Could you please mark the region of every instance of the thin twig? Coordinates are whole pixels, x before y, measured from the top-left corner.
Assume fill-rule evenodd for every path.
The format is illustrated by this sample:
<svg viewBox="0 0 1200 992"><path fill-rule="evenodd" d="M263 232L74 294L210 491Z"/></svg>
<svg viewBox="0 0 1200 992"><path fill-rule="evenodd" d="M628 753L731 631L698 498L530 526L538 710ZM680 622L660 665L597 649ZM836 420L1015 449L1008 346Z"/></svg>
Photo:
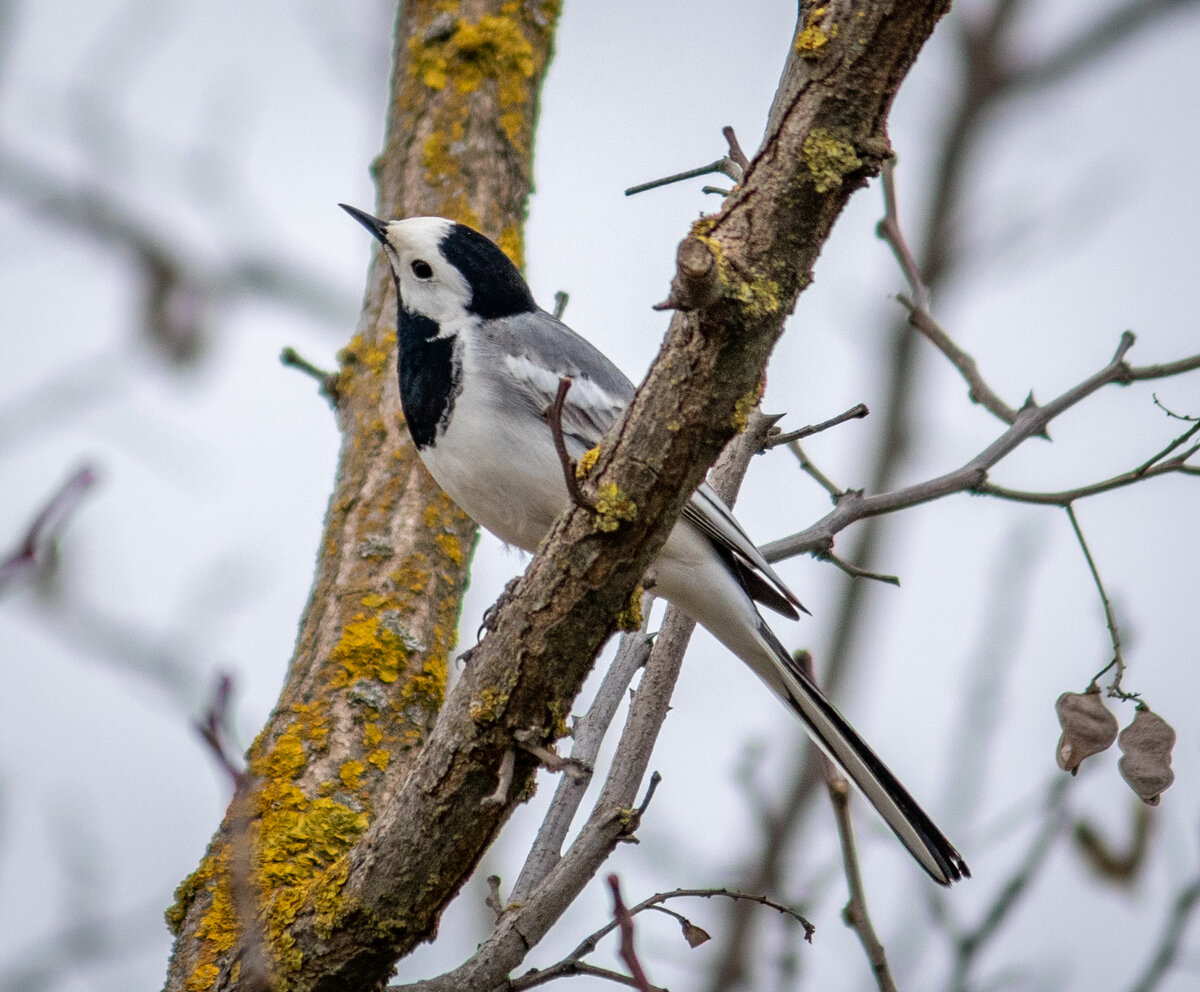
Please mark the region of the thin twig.
<svg viewBox="0 0 1200 992"><path fill-rule="evenodd" d="M597 966L584 961L566 959L544 969L533 969L525 974L509 981L508 988L513 992L519 992L564 977L583 975L605 979L628 987L639 988L635 979L615 971ZM668 992L668 990L651 986L652 992Z"/></svg>
<svg viewBox="0 0 1200 992"><path fill-rule="evenodd" d="M625 190L625 195L629 196L682 181L715 173L726 175L736 184L740 184L749 165L749 161L740 146L732 127L726 126L722 132L726 139L729 147L728 154L707 165L630 187Z"/></svg>
<svg viewBox="0 0 1200 992"><path fill-rule="evenodd" d="M488 895L485 900L485 906L492 910L495 919L499 920L505 910L506 906L501 894L501 877L494 874L487 877Z"/></svg>
<svg viewBox="0 0 1200 992"><path fill-rule="evenodd" d="M818 424L804 427L794 431L769 435L763 445L763 450L768 450L777 446L794 442L825 431L853 419L862 419L869 415L869 410L864 403L860 403L836 416Z"/></svg>
<svg viewBox="0 0 1200 992"><path fill-rule="evenodd" d="M582 493L576 474L576 464L567 451L562 423L562 417L566 397L574 381L569 377L560 377L555 399L545 413L546 418L550 427L555 448L559 458L568 492L573 502L577 505L595 511L596 505Z"/></svg>
<svg viewBox="0 0 1200 992"><path fill-rule="evenodd" d="M811 460L797 441L792 441L787 445L799 461L799 467L824 489L836 503L848 491L834 484Z"/></svg>
<svg viewBox="0 0 1200 992"><path fill-rule="evenodd" d="M881 173L885 207L885 214L876 227L876 233L891 249L908 283L919 308L923 310L927 308L929 300L929 291L921 276L918 263L908 244L899 221L895 181L895 161L893 157L883 161Z"/></svg>
<svg viewBox="0 0 1200 992"><path fill-rule="evenodd" d="M838 768L822 754L825 782L837 825L842 855L843 867L849 892L849 900L841 913L845 924L855 931L862 945L880 992L897 992L885 950L874 928L868 911L850 810L850 785ZM796 660L809 677L816 680L811 654L806 651L798 654Z"/></svg>
<svg viewBox="0 0 1200 992"><path fill-rule="evenodd" d="M1143 466L1099 482L1069 490L1054 492L1043 492L1019 490L999 486L987 481L973 490L976 494L990 496L1010 501L1044 505L1066 506L1081 499L1100 494L1167 474L1200 475L1200 467L1187 464L1188 460L1198 451L1196 447L1175 458L1147 467Z"/></svg>
<svg viewBox="0 0 1200 992"><path fill-rule="evenodd" d="M903 294L898 294L897 299L909 311L909 323L935 345L956 368L968 385L968 397L972 402L983 406L1003 422L1010 424L1015 422L1019 411L1007 405L987 383L979 372L975 359L957 345L933 318L925 307L919 306Z"/></svg>
<svg viewBox="0 0 1200 992"><path fill-rule="evenodd" d="M75 471L45 502L11 552L0 563L0 592L21 574L45 563L51 554L60 534L78 508L83 498L96 482L98 477L93 465L84 465Z"/></svg>
<svg viewBox="0 0 1200 992"><path fill-rule="evenodd" d="M846 574L854 578L864 578L900 587L901 583L898 576L870 571L845 561L829 550L817 555L819 559L833 564Z"/></svg>
<svg viewBox="0 0 1200 992"><path fill-rule="evenodd" d="M743 172L749 168L750 162L740 145L732 126L728 125L722 128L722 134L727 141L729 152L729 157ZM734 180L740 182L740 179Z"/></svg>
<svg viewBox="0 0 1200 992"><path fill-rule="evenodd" d="M1190 422L1200 422L1200 417L1181 414L1174 412L1162 403L1156 393L1152 395L1152 403L1166 414L1168 418Z"/></svg>
<svg viewBox="0 0 1200 992"><path fill-rule="evenodd" d="M570 757L563 757L550 747L541 744L536 738L537 732L530 730L521 730L514 733L514 737L519 747L531 754L550 772L561 772L574 777L585 777L590 773L590 769L583 767L580 762Z"/></svg>
<svg viewBox="0 0 1200 992"><path fill-rule="evenodd" d="M1092 680L1093 684L1115 665L1116 670L1113 680L1108 689L1108 694L1111 698L1130 699L1137 698L1137 694L1126 693L1120 688L1126 667L1122 652L1120 635L1114 612L1097 567L1081 529L1072 505L1068 504L1065 508L1073 530L1080 546L1102 602L1107 628L1110 636L1113 652L1112 660Z"/></svg>
<svg viewBox="0 0 1200 992"><path fill-rule="evenodd" d="M696 168L627 188L624 193L627 197L657 188L694 178L715 173L723 174L733 179L735 183L741 182L741 173L734 161L727 156L723 157L707 165Z"/></svg>
<svg viewBox="0 0 1200 992"><path fill-rule="evenodd" d="M622 835L622 841L630 843L637 843L636 832L647 809L662 779L661 774L657 771L653 771L650 777L646 792L641 803L633 810L629 812L626 825Z"/></svg>
<svg viewBox="0 0 1200 992"><path fill-rule="evenodd" d="M811 943L815 928L807 919L794 909L764 896L721 888L711 889L679 889L657 893L631 908L629 912L634 916L670 900L680 898L727 898L736 902L755 903L771 909L799 923L803 929L805 942ZM599 941L617 927L616 921L610 921L585 939L568 955L568 959L580 959L594 951Z"/></svg>
<svg viewBox="0 0 1200 992"><path fill-rule="evenodd" d="M560 290L555 292L554 297L554 301L553 316L557 319L561 320L564 314L569 301L569 294L565 291Z"/></svg>
<svg viewBox="0 0 1200 992"><path fill-rule="evenodd" d="M297 369L313 378L318 384L320 394L325 397L332 407L336 409L340 400L338 386L339 374L321 369L304 358L292 346L285 346L281 351L280 360L283 365Z"/></svg>
<svg viewBox="0 0 1200 992"><path fill-rule="evenodd" d="M634 986L642 992L651 992L652 986L638 957L634 943L634 928L633 917L624 903L621 895L619 880L617 874L609 874L607 880L614 902L613 915L620 932L620 956L628 968L634 981Z"/></svg>
<svg viewBox="0 0 1200 992"><path fill-rule="evenodd" d="M254 792L257 780L232 757L226 738L232 694L232 679L223 674L217 682L210 704L201 720L196 722L196 728L218 762L229 776L233 785L233 795L230 805L229 893L240 930L238 948L230 958L230 967L240 968L236 987L252 992L270 992L277 987L274 979L271 955L268 951L261 913L261 902L254 878L254 850L252 824L256 815Z"/></svg>

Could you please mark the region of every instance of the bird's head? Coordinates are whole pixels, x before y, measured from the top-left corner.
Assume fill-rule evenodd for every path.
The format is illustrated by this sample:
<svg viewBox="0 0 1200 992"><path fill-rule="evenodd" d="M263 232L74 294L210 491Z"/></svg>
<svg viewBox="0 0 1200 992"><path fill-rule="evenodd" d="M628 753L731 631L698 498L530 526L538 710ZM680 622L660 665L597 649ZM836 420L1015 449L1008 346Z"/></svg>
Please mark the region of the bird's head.
<svg viewBox="0 0 1200 992"><path fill-rule="evenodd" d="M401 308L409 313L422 315L444 326L467 315L491 320L536 310L536 304L519 270L496 244L482 234L462 224L438 217L415 217L387 222L342 203L342 207L379 240L394 274Z"/></svg>

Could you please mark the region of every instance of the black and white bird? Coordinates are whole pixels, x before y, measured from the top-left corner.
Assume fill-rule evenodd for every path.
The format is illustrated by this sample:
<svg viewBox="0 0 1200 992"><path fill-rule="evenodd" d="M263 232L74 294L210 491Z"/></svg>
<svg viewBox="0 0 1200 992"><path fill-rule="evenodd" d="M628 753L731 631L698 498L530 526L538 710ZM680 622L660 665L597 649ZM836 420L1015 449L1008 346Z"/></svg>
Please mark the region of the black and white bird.
<svg viewBox="0 0 1200 992"><path fill-rule="evenodd" d="M536 304L522 275L496 244L467 226L438 217L416 217L388 222L342 204L380 242L393 271L398 302L397 336L400 396L409 431L428 470L445 492L473 519L505 542L533 552L570 500L546 415L563 376L573 380L562 411L562 434L574 459L596 445L632 399L635 386L604 354ZM695 492L654 563L655 592L694 618L754 671L798 715L817 744L856 785L929 875L944 886L970 873L962 857L879 758L801 670L758 613L756 602L795 620L802 605L779 578L714 491L704 483Z"/></svg>

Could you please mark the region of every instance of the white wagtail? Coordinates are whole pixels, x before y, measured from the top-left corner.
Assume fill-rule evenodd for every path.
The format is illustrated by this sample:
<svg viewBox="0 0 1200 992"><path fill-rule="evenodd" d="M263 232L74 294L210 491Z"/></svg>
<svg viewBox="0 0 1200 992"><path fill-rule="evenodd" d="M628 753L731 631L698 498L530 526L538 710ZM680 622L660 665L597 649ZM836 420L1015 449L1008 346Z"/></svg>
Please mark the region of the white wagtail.
<svg viewBox="0 0 1200 992"><path fill-rule="evenodd" d="M570 500L547 416L563 377L571 379L560 421L568 453L576 459L595 445L633 397L634 385L602 353L536 304L522 275L496 244L470 228L443 218L417 217L389 222L342 204L379 241L392 268L398 300L397 336L400 396L409 431L430 474L470 517L508 544L533 552ZM704 483L695 492L654 563L655 591L708 629L797 713L816 743L848 775L930 876L945 885L970 874L965 861L903 786L793 660L758 613L755 601L795 620L802 605L785 586L714 491Z"/></svg>

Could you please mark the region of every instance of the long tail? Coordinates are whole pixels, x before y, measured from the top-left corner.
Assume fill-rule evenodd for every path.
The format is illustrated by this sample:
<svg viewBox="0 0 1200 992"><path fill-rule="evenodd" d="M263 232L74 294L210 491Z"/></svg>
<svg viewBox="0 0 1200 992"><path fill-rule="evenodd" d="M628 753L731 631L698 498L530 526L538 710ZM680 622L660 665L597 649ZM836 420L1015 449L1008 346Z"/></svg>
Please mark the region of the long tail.
<svg viewBox="0 0 1200 992"><path fill-rule="evenodd" d="M774 656L789 702L803 721L814 740L826 755L837 764L882 817L888 826L930 876L940 884L947 885L971 874L962 857L894 775L800 667L760 617L759 634Z"/></svg>

